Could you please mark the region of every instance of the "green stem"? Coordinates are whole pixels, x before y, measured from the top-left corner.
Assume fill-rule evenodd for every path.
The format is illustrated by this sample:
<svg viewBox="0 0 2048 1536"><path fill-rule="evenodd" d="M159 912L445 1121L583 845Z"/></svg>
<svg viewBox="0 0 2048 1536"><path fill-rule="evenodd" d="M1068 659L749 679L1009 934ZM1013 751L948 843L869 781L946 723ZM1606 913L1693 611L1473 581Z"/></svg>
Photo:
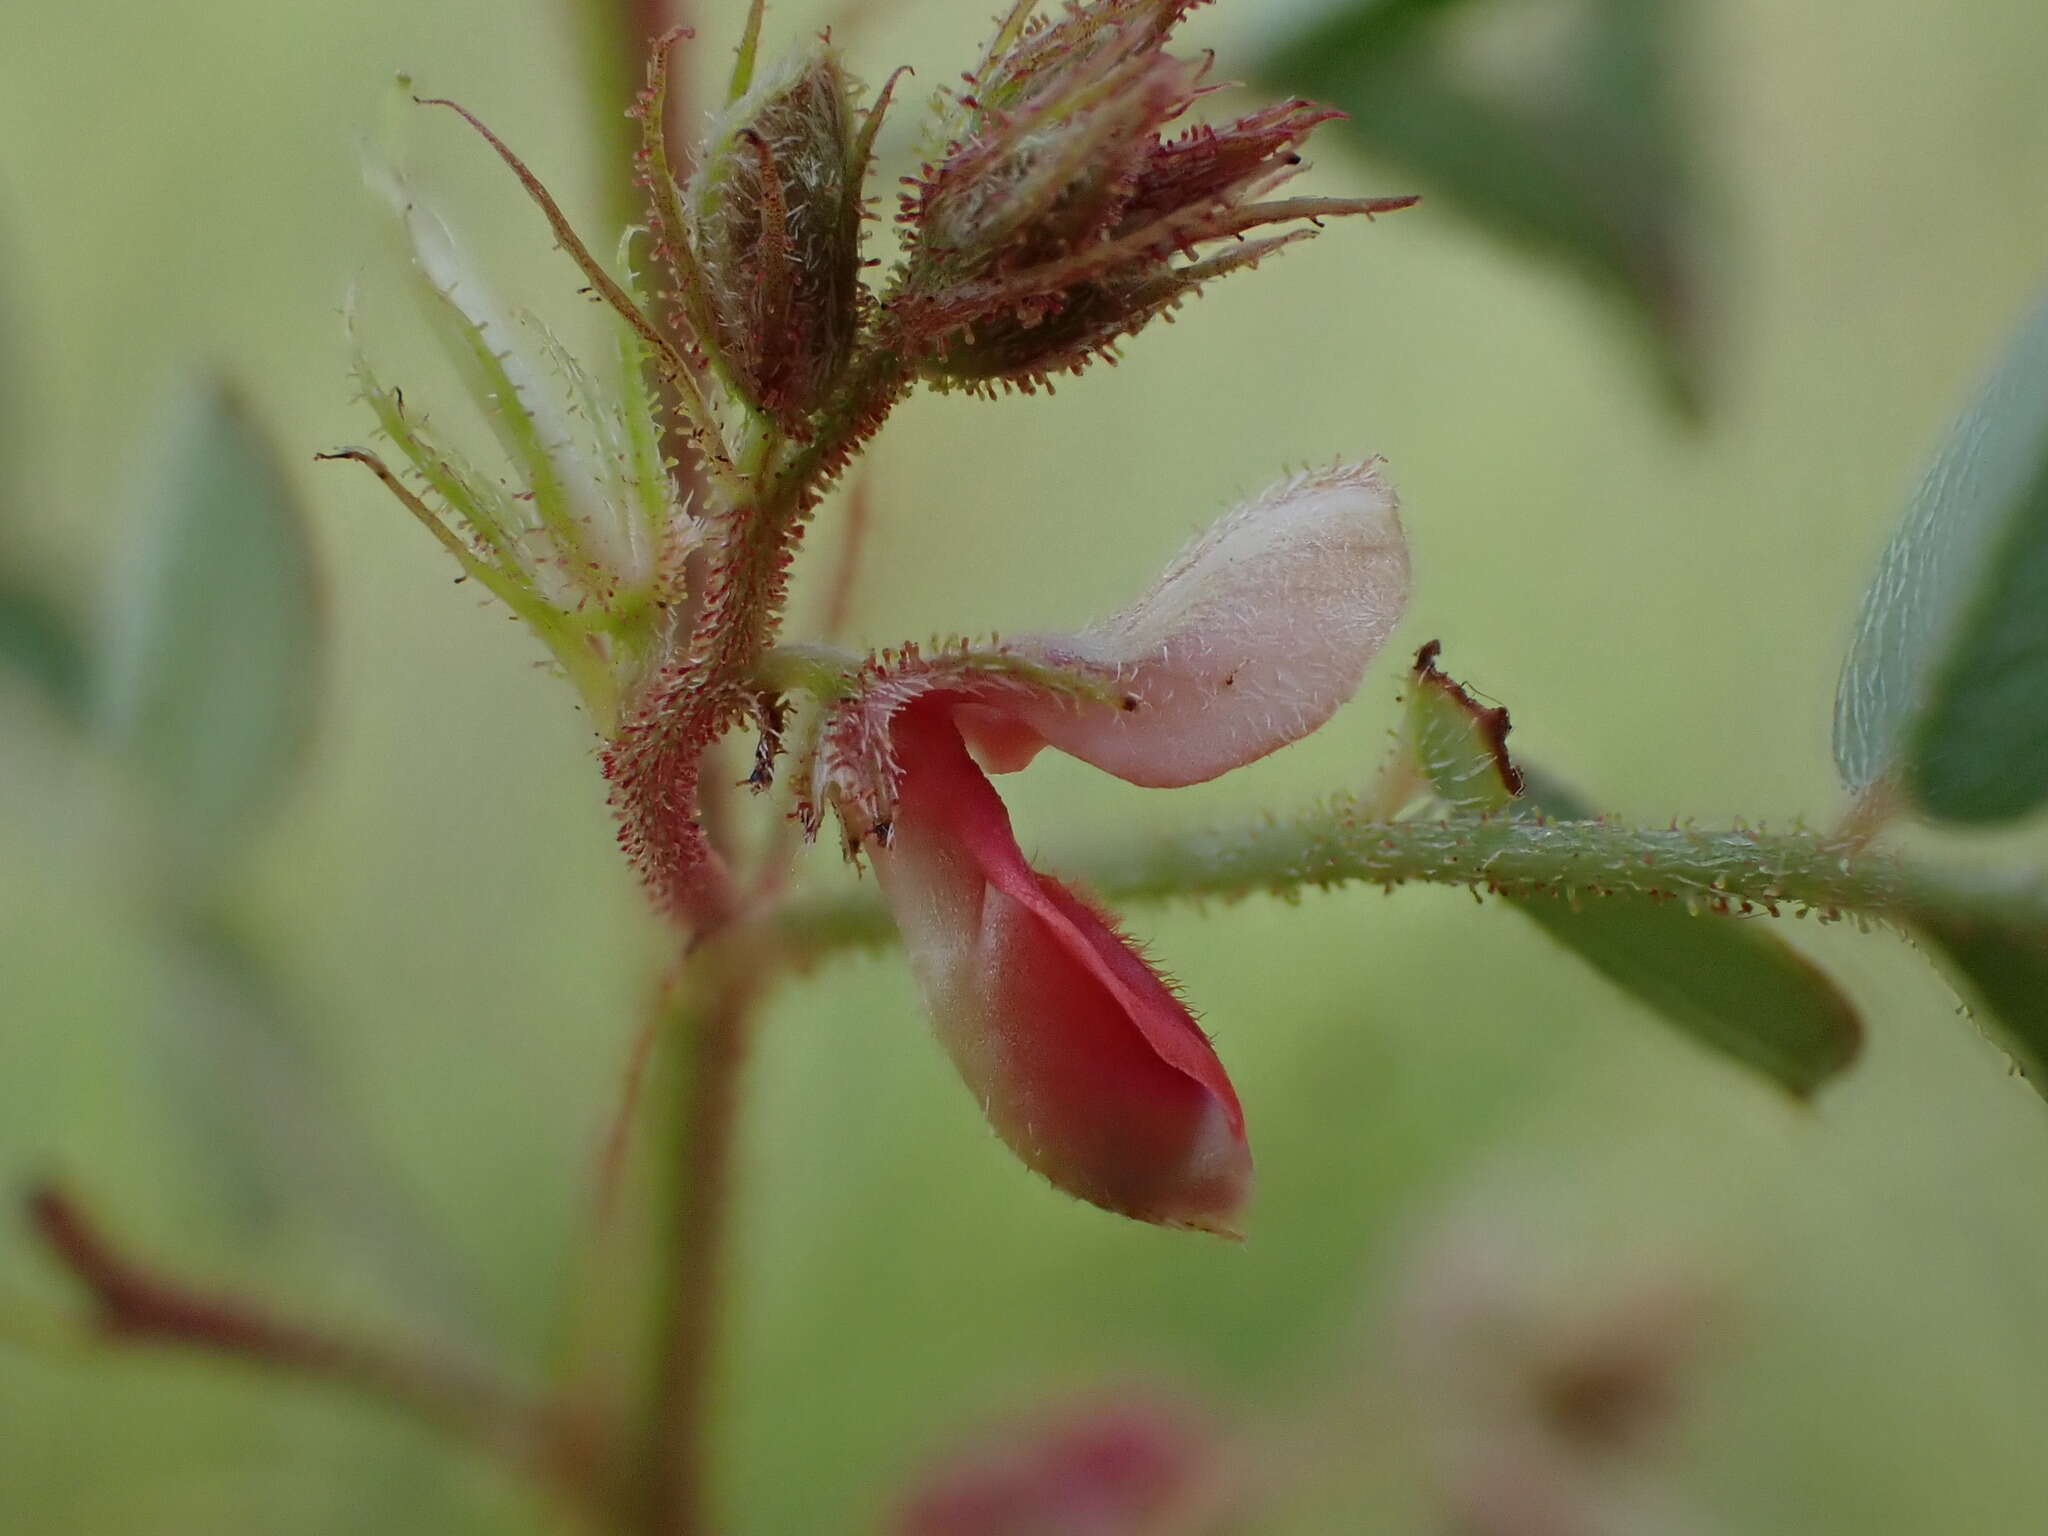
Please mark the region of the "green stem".
<svg viewBox="0 0 2048 1536"><path fill-rule="evenodd" d="M1609 897L1678 901L1701 912L1793 909L1831 919L1850 913L1886 921L1910 921L1920 914L1981 915L2048 925L2048 883L2036 872L1935 869L1828 834L1744 829L1643 828L1602 821L1550 822L1524 819L1374 820L1348 796L1282 821L1190 833L1098 852L1069 866L1074 877L1107 899L1122 902L1229 897L1366 883L1388 887L1417 882L1574 902ZM785 916L787 936L809 954L888 941L894 928L880 902L864 897L794 906Z"/></svg>
<svg viewBox="0 0 2048 1536"><path fill-rule="evenodd" d="M1282 823L1199 833L1147 848L1129 847L1099 859L1091 873L1108 889L1134 899L1290 891L1359 882L1391 886L1415 880L1525 896L1550 894L1568 900L1618 895L1677 900L1703 910L1750 905L1805 907L1831 917L1847 910L1882 913L1899 907L1908 881L1903 865L1886 855L1855 855L1830 837L1803 832L1773 834L1745 829L1642 828L1601 821L1549 821L1481 817L1392 822L1370 819L1348 798Z"/></svg>
<svg viewBox="0 0 2048 1536"><path fill-rule="evenodd" d="M798 691L829 702L845 696L864 659L859 655L831 645L787 644L767 648L756 663L751 677L762 688L779 693Z"/></svg>

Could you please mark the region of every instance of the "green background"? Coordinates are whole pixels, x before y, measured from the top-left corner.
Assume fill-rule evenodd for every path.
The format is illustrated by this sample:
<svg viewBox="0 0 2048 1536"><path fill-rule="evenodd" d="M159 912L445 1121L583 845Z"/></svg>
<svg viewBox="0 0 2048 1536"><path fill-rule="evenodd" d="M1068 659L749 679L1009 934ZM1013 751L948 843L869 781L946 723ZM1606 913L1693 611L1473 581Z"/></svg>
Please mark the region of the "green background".
<svg viewBox="0 0 2048 1536"><path fill-rule="evenodd" d="M583 92L587 43L567 8L520 2L15 4L0 57L0 287L11 299L21 391L5 545L87 613L104 600L150 435L194 367L229 369L282 444L311 504L330 620L319 733L307 770L237 878L232 906L301 1021L285 1036L210 999L155 933L134 797L19 686L0 679L0 1181L62 1171L146 1251L338 1318L437 1325L519 1362L542 1362L592 1152L660 936L615 852L586 733L531 643L488 608L364 475L310 457L368 432L351 398L339 308L357 281L385 375L445 388L408 316L359 163L385 122L394 70L477 108L593 223L604 208ZM2032 1529L2048 1410L2048 1119L1938 978L1889 936L1797 930L1869 1013L1868 1059L1809 1111L1795 1108L1616 995L1507 910L1440 891L1361 892L1131 917L1204 1014L1247 1104L1262 1185L1244 1248L1135 1227L1052 1195L997 1145L927 1038L898 956L839 961L785 993L766 1022L750 1080L723 1465L737 1532L858 1530L962 1426L1101 1378L1171 1382L1310 1454L1314 1480L1271 1529L1430 1529L1395 1299L1476 1224L1544 1310L1660 1264L1699 1276L1721 1300L1666 1474L1679 1497L1728 1530L1863 1535ZM1831 821L1840 811L1827 744L1834 679L1860 590L1919 466L2048 266L2048 12L2030 0L1723 0L1687 8L1689 119L1716 184L1718 390L1703 431L1670 421L1623 326L1571 282L1434 207L1346 227L1226 285L1051 399L915 401L875 451L877 528L856 623L863 642L1076 623L1121 601L1214 512L1291 466L1381 452L1405 500L1416 562L1412 613L1353 708L1304 746L1197 791L1141 792L1059 760L1003 785L1029 851L1289 805L1367 778L1387 747L1401 652L1440 635L1448 668L1514 706L1517 745L1630 817ZM58 1337L66 1292L13 1225L0 1231L0 1527L56 1533L534 1529L518 1490L379 1411L204 1362L74 1350ZM576 326L575 277L509 183L449 117L403 125L418 170L509 289ZM969 59L986 6L906 0L848 39L857 68L917 64L910 102ZM1201 17L1226 66L1288 23L1289 7L1247 0ZM1310 190L1410 191L1326 142ZM738 17L711 14L698 60L718 66ZM884 179L906 168L909 113L885 137ZM821 849L806 874L821 890L845 878Z"/></svg>

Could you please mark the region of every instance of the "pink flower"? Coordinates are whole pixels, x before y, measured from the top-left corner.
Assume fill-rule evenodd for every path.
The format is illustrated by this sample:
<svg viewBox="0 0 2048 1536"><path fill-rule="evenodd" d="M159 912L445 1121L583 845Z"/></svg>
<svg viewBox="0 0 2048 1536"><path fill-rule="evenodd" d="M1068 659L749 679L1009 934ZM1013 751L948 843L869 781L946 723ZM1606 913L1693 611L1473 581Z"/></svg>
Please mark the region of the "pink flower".
<svg viewBox="0 0 2048 1536"><path fill-rule="evenodd" d="M1193 1405L1154 1391L1123 1388L1063 1400L962 1444L919 1476L885 1528L894 1536L1132 1536L1237 1530L1242 1484L1240 1446Z"/></svg>
<svg viewBox="0 0 2048 1536"><path fill-rule="evenodd" d="M1199 782L1261 757L1317 728L1351 693L1404 607L1409 566L1394 498L1372 462L1291 479L1227 516L1181 555L1137 604L1074 635L1030 637L991 653L899 654L870 663L863 685L829 722L814 772L857 845L869 850L940 1039L999 1134L1025 1162L1066 1192L1139 1220L1235 1235L1253 1176L1241 1106L1219 1059L1184 1003L1097 905L1028 865L986 771L1014 771L1050 745L1136 784L1163 788Z"/></svg>

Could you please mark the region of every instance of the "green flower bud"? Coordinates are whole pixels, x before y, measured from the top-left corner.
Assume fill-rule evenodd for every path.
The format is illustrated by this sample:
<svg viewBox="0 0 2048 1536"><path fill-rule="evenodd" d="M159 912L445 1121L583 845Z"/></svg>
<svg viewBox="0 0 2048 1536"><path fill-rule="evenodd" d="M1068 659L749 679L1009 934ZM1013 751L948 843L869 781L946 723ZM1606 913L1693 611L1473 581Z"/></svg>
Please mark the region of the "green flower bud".
<svg viewBox="0 0 2048 1536"><path fill-rule="evenodd" d="M689 239L706 287L703 342L737 393L799 436L805 416L821 403L850 352L860 319L859 244L861 160L847 80L833 52L817 42L797 51L730 106L717 122L686 194Z"/></svg>

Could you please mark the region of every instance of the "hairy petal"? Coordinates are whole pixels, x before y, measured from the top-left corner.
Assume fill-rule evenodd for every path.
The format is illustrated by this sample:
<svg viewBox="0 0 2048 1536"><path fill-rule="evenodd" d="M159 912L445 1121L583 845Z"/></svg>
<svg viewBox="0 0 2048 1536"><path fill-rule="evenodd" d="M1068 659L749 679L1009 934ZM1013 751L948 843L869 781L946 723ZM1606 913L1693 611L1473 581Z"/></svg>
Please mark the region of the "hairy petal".
<svg viewBox="0 0 2048 1536"><path fill-rule="evenodd" d="M939 1037L996 1130L1026 1164L1072 1195L1139 1220L1235 1235L1235 1222L1250 1193L1251 1168L1241 1109L1219 1060L1186 1008L1096 908L1024 862L1000 799L965 749L946 700L932 698L907 707L893 725L900 778L889 842L874 852L876 872L897 919Z"/></svg>
<svg viewBox="0 0 2048 1536"><path fill-rule="evenodd" d="M1015 649L1055 666L1089 671L1114 679L1112 703L1043 696L997 710L969 707L960 718L979 759L993 772L1022 768L1041 745L1050 745L1136 784L1164 788L1198 783L1252 761L1316 730L1351 694L1406 607L1409 559L1395 497L1376 460L1293 478L1222 518L1172 563L1149 592L1128 608L1073 635L1015 641Z"/></svg>

